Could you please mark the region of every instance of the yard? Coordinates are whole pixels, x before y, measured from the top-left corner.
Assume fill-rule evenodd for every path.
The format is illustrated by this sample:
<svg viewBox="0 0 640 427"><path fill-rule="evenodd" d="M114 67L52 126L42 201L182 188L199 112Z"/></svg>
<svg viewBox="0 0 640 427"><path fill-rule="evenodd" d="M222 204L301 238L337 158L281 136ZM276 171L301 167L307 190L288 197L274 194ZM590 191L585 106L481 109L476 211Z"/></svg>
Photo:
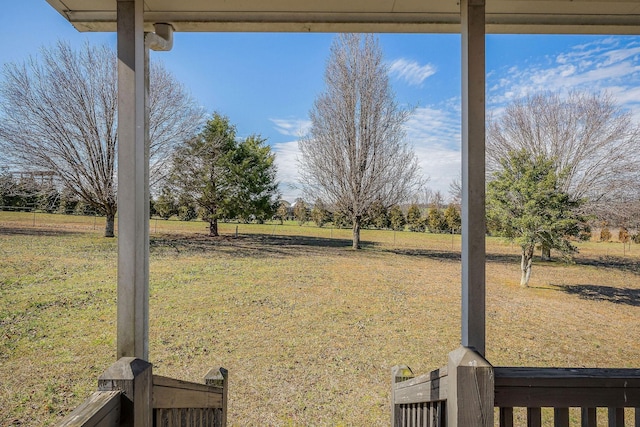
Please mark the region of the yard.
<svg viewBox="0 0 640 427"><path fill-rule="evenodd" d="M211 367L223 366L230 371L229 425L384 426L389 424L390 369L394 364L407 364L420 374L446 364L447 354L459 345L460 301L460 236L363 230L363 251L350 250L349 231L292 225L221 224L222 238L208 239L204 222L151 221L150 310L150 357L155 373L198 382ZM116 240L100 237L104 219L0 212L0 425L49 425L71 410L95 389L98 375L116 359ZM534 261L531 288L519 288L519 249L500 239L487 239L487 359L495 365L534 366L639 367L640 354L640 246L617 243L582 242L574 264Z"/></svg>

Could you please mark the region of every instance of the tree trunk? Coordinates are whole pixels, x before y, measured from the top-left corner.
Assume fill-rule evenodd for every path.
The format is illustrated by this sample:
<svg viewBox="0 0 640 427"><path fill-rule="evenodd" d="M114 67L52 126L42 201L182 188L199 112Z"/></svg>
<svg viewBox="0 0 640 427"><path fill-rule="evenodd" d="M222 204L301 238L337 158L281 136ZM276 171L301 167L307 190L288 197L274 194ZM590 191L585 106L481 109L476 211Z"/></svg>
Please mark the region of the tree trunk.
<svg viewBox="0 0 640 427"><path fill-rule="evenodd" d="M522 273L520 285L523 287L528 287L528 283L530 278L532 265L532 261L534 252L534 245L530 245L523 247L522 253L521 266Z"/></svg>
<svg viewBox="0 0 640 427"><path fill-rule="evenodd" d="M114 235L115 212L111 213L107 213L106 216L106 221L104 237L111 238L115 237L114 236Z"/></svg>
<svg viewBox="0 0 640 427"><path fill-rule="evenodd" d="M353 241L352 248L355 249L360 249L360 229L361 217L357 216L353 218Z"/></svg>
<svg viewBox="0 0 640 427"><path fill-rule="evenodd" d="M218 230L218 226L217 217L216 219L212 219L208 222L210 223L209 230L210 231L209 234L210 237L218 237L219 235Z"/></svg>
<svg viewBox="0 0 640 427"><path fill-rule="evenodd" d="M541 258L542 260L547 261L551 260L551 248L548 246L544 244L542 244L541 249Z"/></svg>

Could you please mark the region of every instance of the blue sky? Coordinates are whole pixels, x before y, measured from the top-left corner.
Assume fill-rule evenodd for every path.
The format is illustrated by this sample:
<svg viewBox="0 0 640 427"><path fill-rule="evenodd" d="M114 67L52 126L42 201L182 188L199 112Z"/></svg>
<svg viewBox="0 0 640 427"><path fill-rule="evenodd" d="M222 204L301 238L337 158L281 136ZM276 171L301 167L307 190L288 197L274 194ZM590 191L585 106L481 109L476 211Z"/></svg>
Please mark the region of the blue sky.
<svg viewBox="0 0 640 427"><path fill-rule="evenodd" d="M296 182L297 166L297 138L308 124L308 112L315 98L323 90L323 74L333 34L176 33L172 52L152 52L152 60L159 60L185 85L197 101L209 112L217 111L228 116L242 137L256 132L266 138L277 155L281 188L284 198L291 201L300 193L290 186ZM487 106L491 114L498 114L511 101L534 91L580 89L609 92L640 119L640 37L587 36L489 35L487 39ZM460 35L380 34L379 39L387 60L398 102L416 109L407 124L407 135L419 158L423 173L430 178L428 186L446 194L450 182L459 176L460 164ZM0 64L24 61L30 55L37 55L40 47L51 45L60 38L78 46L86 41L115 47L116 36L110 33L79 33L43 0L22 0L5 4L0 21Z"/></svg>

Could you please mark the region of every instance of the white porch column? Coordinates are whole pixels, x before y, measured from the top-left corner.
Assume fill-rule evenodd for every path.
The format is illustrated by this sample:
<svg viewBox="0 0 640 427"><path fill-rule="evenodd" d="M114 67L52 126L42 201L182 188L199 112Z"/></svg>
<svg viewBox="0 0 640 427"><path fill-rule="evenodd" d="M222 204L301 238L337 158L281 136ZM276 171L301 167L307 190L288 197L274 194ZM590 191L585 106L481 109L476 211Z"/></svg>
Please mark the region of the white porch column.
<svg viewBox="0 0 640 427"><path fill-rule="evenodd" d="M484 356L485 352L485 0L461 0L462 70L462 324L462 346L475 348L477 352Z"/></svg>
<svg viewBox="0 0 640 427"><path fill-rule="evenodd" d="M148 360L148 337L149 227L148 147L145 141L145 51L143 21L143 0L117 0L118 97L118 297L117 330L117 358L132 357Z"/></svg>

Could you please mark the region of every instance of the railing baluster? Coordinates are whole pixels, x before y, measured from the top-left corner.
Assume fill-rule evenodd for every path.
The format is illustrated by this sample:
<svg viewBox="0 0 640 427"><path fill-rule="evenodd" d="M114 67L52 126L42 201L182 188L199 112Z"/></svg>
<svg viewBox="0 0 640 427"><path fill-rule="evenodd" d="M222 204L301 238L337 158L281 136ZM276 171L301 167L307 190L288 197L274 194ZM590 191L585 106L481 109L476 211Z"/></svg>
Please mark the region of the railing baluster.
<svg viewBox="0 0 640 427"><path fill-rule="evenodd" d="M513 408L509 407L503 407L505 408L500 408L499 419L499 426L502 427L513 427Z"/></svg>
<svg viewBox="0 0 640 427"><path fill-rule="evenodd" d="M422 426L425 427L430 427L429 420L430 412L431 408L431 404L427 402L424 407L423 414Z"/></svg>
<svg viewBox="0 0 640 427"><path fill-rule="evenodd" d="M430 427L438 427L437 422L437 408L438 402L434 402L430 404L428 419L429 417L427 426Z"/></svg>
<svg viewBox="0 0 640 427"><path fill-rule="evenodd" d="M567 408L554 408L554 427L569 427L569 409Z"/></svg>
<svg viewBox="0 0 640 427"><path fill-rule="evenodd" d="M532 407L534 408L527 408L527 426L530 427L541 427L541 408L537 407Z"/></svg>
<svg viewBox="0 0 640 427"><path fill-rule="evenodd" d="M624 408L618 408L608 407L608 427L625 427L624 417L625 419L624 412Z"/></svg>
<svg viewBox="0 0 640 427"><path fill-rule="evenodd" d="M597 425L596 408L582 408L581 426L584 427L597 427Z"/></svg>
<svg viewBox="0 0 640 427"><path fill-rule="evenodd" d="M412 425L413 427L417 427L417 407L418 405L414 403L413 405L412 403Z"/></svg>

